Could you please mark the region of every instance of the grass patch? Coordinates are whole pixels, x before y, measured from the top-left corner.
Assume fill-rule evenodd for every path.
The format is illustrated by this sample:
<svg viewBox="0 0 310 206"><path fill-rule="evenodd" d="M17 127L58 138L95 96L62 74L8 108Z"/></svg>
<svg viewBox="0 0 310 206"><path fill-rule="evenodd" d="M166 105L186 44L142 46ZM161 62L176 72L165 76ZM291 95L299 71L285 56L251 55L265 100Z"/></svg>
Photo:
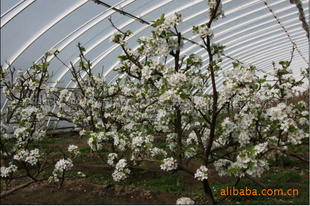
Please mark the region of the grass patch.
<svg viewBox="0 0 310 206"><path fill-rule="evenodd" d="M155 141L154 146L159 148L164 149L167 147L167 143L163 142L156 142Z"/></svg>
<svg viewBox="0 0 310 206"><path fill-rule="evenodd" d="M165 176L157 178L153 178L137 182L134 184L133 185L137 187L142 187L148 190L159 191L160 191L172 194L181 193L187 188L185 187L189 187L189 185L181 180L183 178L182 177L174 175L169 175L171 176Z"/></svg>
<svg viewBox="0 0 310 206"><path fill-rule="evenodd" d="M112 181L112 177L110 173L104 173L104 172L99 174L95 174L90 172L85 172L83 171L84 175L85 174L87 179L90 183L102 185L107 185L111 183Z"/></svg>
<svg viewBox="0 0 310 206"><path fill-rule="evenodd" d="M292 158L285 156L287 157L283 157L283 162L285 167L289 167L300 166L300 164L305 164L300 161L301 160L293 159ZM277 156L276 158L269 159L268 162L270 167L280 167L281 165L281 158Z"/></svg>
<svg viewBox="0 0 310 206"><path fill-rule="evenodd" d="M68 148L64 148L63 145L68 143L69 142L68 138L64 136L65 137L56 137L58 138L52 137L47 137L45 138L40 142L44 151L47 153L58 152L60 152L61 148L64 151L68 150L66 149ZM60 146L61 144L61 147Z"/></svg>
<svg viewBox="0 0 310 206"><path fill-rule="evenodd" d="M268 182L273 183L283 184L291 182L298 182L305 178L300 175L297 171L293 170L288 170L290 171L282 171L275 173L267 173L263 175L263 179L266 179Z"/></svg>
<svg viewBox="0 0 310 206"><path fill-rule="evenodd" d="M79 147L79 151L83 154L89 154L90 152L90 147L88 146L81 146L83 147Z"/></svg>

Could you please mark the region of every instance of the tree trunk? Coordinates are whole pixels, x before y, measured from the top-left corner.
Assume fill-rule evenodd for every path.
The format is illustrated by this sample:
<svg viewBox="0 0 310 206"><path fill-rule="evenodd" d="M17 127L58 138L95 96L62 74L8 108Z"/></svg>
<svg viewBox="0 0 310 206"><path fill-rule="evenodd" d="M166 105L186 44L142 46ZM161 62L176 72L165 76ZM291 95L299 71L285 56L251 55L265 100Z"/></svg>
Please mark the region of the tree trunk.
<svg viewBox="0 0 310 206"><path fill-rule="evenodd" d="M203 188L206 196L207 202L207 204L214 205L215 203L212 191L209 185L208 180L204 179L206 180L203 180Z"/></svg>

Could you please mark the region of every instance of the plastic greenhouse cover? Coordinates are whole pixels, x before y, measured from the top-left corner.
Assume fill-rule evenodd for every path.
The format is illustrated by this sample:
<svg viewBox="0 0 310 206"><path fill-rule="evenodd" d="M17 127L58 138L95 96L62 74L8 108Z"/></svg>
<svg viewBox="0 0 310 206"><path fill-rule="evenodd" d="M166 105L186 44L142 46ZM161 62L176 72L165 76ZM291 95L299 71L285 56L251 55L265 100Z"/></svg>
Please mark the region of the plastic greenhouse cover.
<svg viewBox="0 0 310 206"><path fill-rule="evenodd" d="M145 22L150 22L160 17L164 12L167 16L176 12L182 15L183 23L177 28L186 38L201 44L201 38L192 34L192 25L200 25L208 21L208 11L206 0L110 0L101 0L112 7L108 7L88 0L55 0L51 1L19 0L1 0L1 64L6 67L6 61L18 68L26 71L32 63L39 60L46 51L57 48L60 52L58 56L65 64L69 65L78 61L78 49L76 45L79 41L86 50L86 57L92 61L94 74L103 73L109 82L113 82L118 74L112 70L118 63L117 56L121 53L121 49L116 45L110 42L110 37L115 31L108 20L110 16L115 25L122 30L130 29L134 33L129 41L128 48L137 48L137 39L142 36L150 35L151 26L132 17L142 18ZM291 4L288 0L223 0L223 9L225 13L225 18L217 20L212 27L215 34L214 42L226 45L224 52L226 56L220 66L225 70L231 69L233 61L230 57L255 66L260 70L272 71L272 61L289 60L291 55L292 48L294 40L297 49L294 54L292 65L295 77L299 76L300 68L308 67L309 45L305 30L301 26L302 24L298 17L299 12L295 4ZM51 57L50 71L53 75L51 85L58 87L75 87L69 69L56 59ZM181 55L187 55L195 53L203 58L204 65L208 65L208 58L204 49L192 43L186 41ZM303 0L303 7L307 23L309 21L309 1ZM223 80L221 71L217 82L220 86ZM115 9L126 12L132 16L122 14ZM4 103L1 99L1 108ZM273 13L268 9L272 8Z"/></svg>

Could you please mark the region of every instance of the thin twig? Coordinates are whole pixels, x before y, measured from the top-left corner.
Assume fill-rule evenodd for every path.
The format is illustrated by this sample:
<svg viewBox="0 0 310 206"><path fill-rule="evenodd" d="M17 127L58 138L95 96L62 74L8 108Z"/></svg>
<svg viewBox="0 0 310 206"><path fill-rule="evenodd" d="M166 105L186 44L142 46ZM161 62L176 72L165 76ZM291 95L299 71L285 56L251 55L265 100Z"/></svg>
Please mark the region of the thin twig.
<svg viewBox="0 0 310 206"><path fill-rule="evenodd" d="M271 7L267 2L268 1L264 0L265 5L267 6L269 10L273 15L274 17L277 21L279 25L280 25L287 35L291 42L294 46L298 52L305 62L309 65L309 63L306 58L302 55L301 51L298 49L297 44L293 40L291 36L287 30L284 26L283 24L277 16L275 12L273 11Z"/></svg>

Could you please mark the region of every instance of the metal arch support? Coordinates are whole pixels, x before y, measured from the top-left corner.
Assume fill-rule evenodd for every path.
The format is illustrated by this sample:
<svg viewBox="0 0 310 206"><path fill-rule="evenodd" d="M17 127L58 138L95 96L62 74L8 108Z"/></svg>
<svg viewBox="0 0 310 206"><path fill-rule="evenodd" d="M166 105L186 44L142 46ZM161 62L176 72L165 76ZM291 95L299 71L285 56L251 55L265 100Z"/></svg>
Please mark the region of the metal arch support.
<svg viewBox="0 0 310 206"><path fill-rule="evenodd" d="M99 23L101 22L109 16L113 12L109 13L106 13L112 10L110 9L105 10L107 11L102 12L89 20L87 22L80 26L62 39L49 49L58 49L58 51L61 51L74 41L76 39L83 34ZM55 56L51 56L49 59L48 57L48 61L51 61L54 57ZM43 56L43 55L36 61L37 63ZM121 3L127 0L123 0ZM119 3L115 5L116 7ZM67 40L67 41L65 44L64 42ZM65 45L60 45L63 43ZM79 32L77 31L82 30Z"/></svg>
<svg viewBox="0 0 310 206"><path fill-rule="evenodd" d="M66 12L61 16L48 25L42 29L38 33L34 35L34 37L25 43L25 46L24 46L15 53L14 57L11 58L9 62L11 63L15 62L16 59L28 48L38 39L49 30L59 22L67 16L82 6L87 3L87 0L84 0L84 2L80 3L76 6L72 8L72 7L66 10Z"/></svg>
<svg viewBox="0 0 310 206"><path fill-rule="evenodd" d="M96 41L92 46L88 48L85 54L89 53L91 51L100 44L111 36L114 32L114 30L110 32L109 35L107 35ZM169 3L170 2L174 0L169 0L167 1L157 5L155 8L156 9L152 8L144 12L142 15L143 16L159 8L165 4ZM134 19L129 19L131 20L127 20L126 23L122 24L122 26L120 26L120 30L121 29L127 26L133 22L134 22ZM105 56L113 51L117 48L117 46L113 46L107 51L109 52L105 51L103 52L106 54ZM60 75L59 80L62 79L69 70L69 68L68 68ZM78 60L78 58L75 58L73 62L74 65ZM141 31L150 26L148 24L145 28L144 26L143 29L140 29ZM66 85L69 86L71 82L71 81ZM139 33L135 33L133 36L138 34ZM103 54L99 54L100 57ZM94 59L98 59L98 57L97 57ZM108 74L107 72L106 76ZM95 66L94 64L93 66Z"/></svg>
<svg viewBox="0 0 310 206"><path fill-rule="evenodd" d="M27 0L24 0L20 2L15 5L10 9L2 15L1 16L1 27L0 27L1 29L14 18L23 11L27 8L33 3L37 0L33 0L26 2L26 1ZM24 3L25 2L27 3L23 7L16 11L14 10L17 8L22 4ZM7 14L9 16L7 20L6 19L3 20ZM2 24L2 19L4 22Z"/></svg>

